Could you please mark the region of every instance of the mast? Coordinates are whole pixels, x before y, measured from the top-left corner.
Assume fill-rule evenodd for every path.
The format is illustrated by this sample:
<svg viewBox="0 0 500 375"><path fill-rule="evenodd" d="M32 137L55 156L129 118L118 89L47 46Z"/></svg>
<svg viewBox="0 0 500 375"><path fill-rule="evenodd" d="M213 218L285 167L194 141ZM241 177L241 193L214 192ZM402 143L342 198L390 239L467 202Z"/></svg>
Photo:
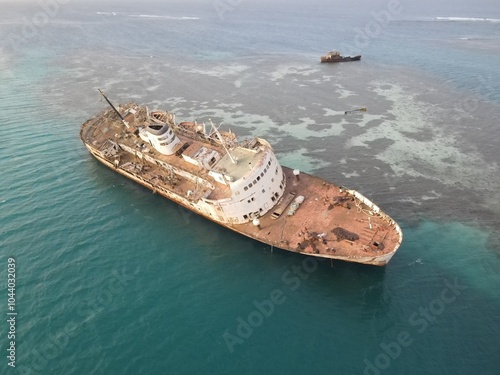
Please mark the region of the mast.
<svg viewBox="0 0 500 375"><path fill-rule="evenodd" d="M101 89L97 89L110 106L115 112L119 117L123 123L128 129L130 127L123 117L111 102L106 96Z"/></svg>
<svg viewBox="0 0 500 375"><path fill-rule="evenodd" d="M232 163L236 165L237 163L238 162L234 159L226 145L226 144L221 135L217 127L215 127L211 120L210 118L209 120L218 138L221 143L222 146L226 152L230 159Z"/></svg>

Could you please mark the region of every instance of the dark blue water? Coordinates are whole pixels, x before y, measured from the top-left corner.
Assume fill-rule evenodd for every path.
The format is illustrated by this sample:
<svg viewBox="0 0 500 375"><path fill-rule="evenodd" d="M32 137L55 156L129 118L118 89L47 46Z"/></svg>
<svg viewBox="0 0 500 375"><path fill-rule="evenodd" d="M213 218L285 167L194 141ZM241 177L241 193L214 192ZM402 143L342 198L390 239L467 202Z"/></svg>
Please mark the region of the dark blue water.
<svg viewBox="0 0 500 375"><path fill-rule="evenodd" d="M500 190L498 120L500 113L500 10L496 2L338 1L280 1L116 2L52 1L0 2L0 173L0 274L2 278L1 374L445 374L496 374L499 368L500 258ZM103 167L89 155L77 136L82 122L105 107L95 89L102 87L115 102L134 101L174 111L179 119L215 120L243 137L261 136L271 141L281 163L358 190L373 200L402 225L405 241L388 266L381 268L339 262L319 261L265 247L200 218ZM16 260L15 339L8 339L8 263L9 258ZM319 65L319 56L334 48L363 56L359 64ZM364 106L368 112L346 116L343 111ZM11 341L15 342L15 362L8 358Z"/></svg>

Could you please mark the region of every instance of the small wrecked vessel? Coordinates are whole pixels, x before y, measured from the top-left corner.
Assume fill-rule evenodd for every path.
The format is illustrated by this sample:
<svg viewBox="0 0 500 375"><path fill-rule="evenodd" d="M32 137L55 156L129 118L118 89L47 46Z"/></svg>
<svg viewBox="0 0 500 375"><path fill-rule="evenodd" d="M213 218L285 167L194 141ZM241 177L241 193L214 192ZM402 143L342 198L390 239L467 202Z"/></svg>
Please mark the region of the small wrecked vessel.
<svg viewBox="0 0 500 375"><path fill-rule="evenodd" d="M174 114L160 110L150 111L147 106L132 103L116 106L101 92L110 107L85 122L80 129L80 137L85 146L96 159L111 169L192 211L229 229L273 247L306 255L381 266L387 264L401 244L403 235L399 225L376 205L357 191L336 185L295 169L281 166L268 142L260 138L238 141L234 133L221 131L210 121L209 125L195 121L177 122Z"/></svg>
<svg viewBox="0 0 500 375"><path fill-rule="evenodd" d="M326 56L321 56L321 62L324 63L347 62L352 61L358 61L361 59L361 55L353 56L355 57L347 56L343 56L337 51L329 51Z"/></svg>

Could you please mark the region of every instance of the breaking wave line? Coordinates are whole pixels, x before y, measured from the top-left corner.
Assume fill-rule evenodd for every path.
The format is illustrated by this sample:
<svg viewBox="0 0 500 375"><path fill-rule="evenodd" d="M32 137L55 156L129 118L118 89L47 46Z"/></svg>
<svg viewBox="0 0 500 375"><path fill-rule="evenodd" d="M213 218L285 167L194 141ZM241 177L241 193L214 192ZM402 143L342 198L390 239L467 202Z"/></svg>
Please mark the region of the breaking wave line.
<svg viewBox="0 0 500 375"><path fill-rule="evenodd" d="M127 15L122 13L120 14L117 12L103 12L99 11L95 13L99 15L111 16L115 16L119 15L128 17L141 18L155 19L176 20L199 20L199 17L183 16L178 16L156 15L152 15L144 14L134 15L136 14Z"/></svg>
<svg viewBox="0 0 500 375"><path fill-rule="evenodd" d="M435 20L441 21L445 21L466 22L488 22L499 23L500 19L488 18L468 17L435 17Z"/></svg>
<svg viewBox="0 0 500 375"><path fill-rule="evenodd" d="M130 15L130 17L144 18L159 19L179 20L197 20L200 18L198 17L176 16L172 16L154 15Z"/></svg>

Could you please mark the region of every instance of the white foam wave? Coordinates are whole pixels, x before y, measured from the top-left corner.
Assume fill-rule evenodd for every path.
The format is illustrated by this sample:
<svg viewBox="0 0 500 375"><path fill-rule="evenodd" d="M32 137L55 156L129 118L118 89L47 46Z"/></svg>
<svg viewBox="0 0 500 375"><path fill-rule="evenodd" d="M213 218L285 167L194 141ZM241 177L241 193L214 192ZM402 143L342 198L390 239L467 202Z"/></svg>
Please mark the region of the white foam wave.
<svg viewBox="0 0 500 375"><path fill-rule="evenodd" d="M144 18L159 19L178 20L197 20L200 18L198 17L179 16L175 16L155 15L150 15L144 14L146 15L130 15L130 17Z"/></svg>
<svg viewBox="0 0 500 375"><path fill-rule="evenodd" d="M137 18L157 19L178 20L198 20L199 18L200 17L182 16L174 16L162 15L136 14L126 15L122 14L120 15ZM96 14L100 15L111 16L115 16L119 14L116 12L102 12L98 11L100 12L96 12Z"/></svg>
<svg viewBox="0 0 500 375"><path fill-rule="evenodd" d="M441 21L445 21L466 22L488 22L499 23L500 19L488 18L468 17L435 17L435 20Z"/></svg>

